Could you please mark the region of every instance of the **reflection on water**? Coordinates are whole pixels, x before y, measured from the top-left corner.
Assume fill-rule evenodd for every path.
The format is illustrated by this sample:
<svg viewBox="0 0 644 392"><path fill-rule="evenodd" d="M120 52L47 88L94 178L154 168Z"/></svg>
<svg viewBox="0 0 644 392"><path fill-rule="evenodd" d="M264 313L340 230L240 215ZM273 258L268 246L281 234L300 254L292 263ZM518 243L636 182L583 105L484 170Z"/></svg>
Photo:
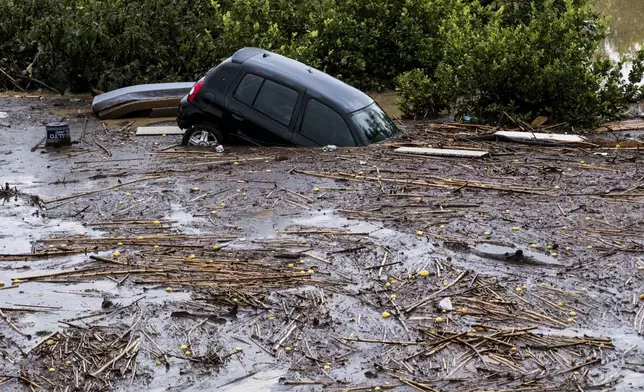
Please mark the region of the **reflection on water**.
<svg viewBox="0 0 644 392"><path fill-rule="evenodd" d="M620 55L627 55L632 54L641 47L644 42L644 0L597 0L599 10L604 14L610 17L609 24L609 38L606 47L608 52L612 59L617 60Z"/></svg>

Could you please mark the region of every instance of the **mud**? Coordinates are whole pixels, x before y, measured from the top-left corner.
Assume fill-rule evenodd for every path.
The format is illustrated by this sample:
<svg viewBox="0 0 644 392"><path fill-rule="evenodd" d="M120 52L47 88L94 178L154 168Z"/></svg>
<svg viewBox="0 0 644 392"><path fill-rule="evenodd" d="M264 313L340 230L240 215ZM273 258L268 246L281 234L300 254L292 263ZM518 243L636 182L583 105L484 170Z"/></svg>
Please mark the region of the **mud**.
<svg viewBox="0 0 644 392"><path fill-rule="evenodd" d="M644 286L639 151L625 148L547 148L504 143L468 142L472 129L448 129L424 123L403 122L405 134L377 146L326 153L317 149L228 146L225 154L175 147L181 137L136 137L128 121L112 121L103 126L91 116L88 98L20 98L0 96L0 109L11 126L0 129L0 184L8 183L20 193L2 200L0 207L0 291L0 308L25 337L0 318L0 390L29 390L27 378L45 390L251 391L366 390L508 391L593 390L635 391L644 389L644 341L641 334ZM65 336L94 330L125 334L115 347L141 339L139 351L94 378L88 375L119 353L109 351L86 362L64 348ZM395 155L390 147L405 144L490 149L492 157L480 160L432 158ZM70 122L73 146L30 150L45 134L43 123L62 119ZM212 273L212 265L228 264L242 280L222 280L230 271ZM164 269L162 274L120 275L123 268ZM450 296L456 310L446 314L436 308L439 300ZM519 249L529 263L507 260ZM116 264L88 258L92 255L123 263ZM53 348L42 342L55 333ZM263 280L262 275L281 276L275 280ZM191 356L185 355L182 345L189 345Z"/></svg>

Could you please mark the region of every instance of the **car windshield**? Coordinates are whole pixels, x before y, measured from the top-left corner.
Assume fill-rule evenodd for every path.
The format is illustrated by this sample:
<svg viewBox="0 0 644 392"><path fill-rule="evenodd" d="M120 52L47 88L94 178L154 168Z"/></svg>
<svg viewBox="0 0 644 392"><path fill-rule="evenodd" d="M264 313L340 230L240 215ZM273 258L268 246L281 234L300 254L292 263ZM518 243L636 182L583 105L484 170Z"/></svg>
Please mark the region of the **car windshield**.
<svg viewBox="0 0 644 392"><path fill-rule="evenodd" d="M351 114L351 119L354 123L359 131L364 134L371 143L382 141L394 135L397 130L394 124L384 111L374 102L370 105Z"/></svg>

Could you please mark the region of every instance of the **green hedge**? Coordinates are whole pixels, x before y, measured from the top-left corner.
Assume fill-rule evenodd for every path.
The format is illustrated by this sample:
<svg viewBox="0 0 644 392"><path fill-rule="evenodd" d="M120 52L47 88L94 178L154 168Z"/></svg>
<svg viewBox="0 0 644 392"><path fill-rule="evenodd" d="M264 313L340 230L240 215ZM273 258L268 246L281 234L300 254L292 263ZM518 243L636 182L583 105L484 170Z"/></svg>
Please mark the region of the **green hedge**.
<svg viewBox="0 0 644 392"><path fill-rule="evenodd" d="M597 55L606 31L601 18L592 11L587 0L487 0L482 3L474 0L77 0L0 0L0 67L24 86L35 86L31 79L39 80L63 91L108 90L137 83L194 80L208 69L244 46L258 46L291 56L367 90L392 88L395 82L401 98L401 108L406 116L433 116L447 111L470 115L481 121L499 121L503 112L526 119L543 114L575 124L590 124L619 116L630 101L639 98L640 89L619 79L621 64L611 64ZM0 73L0 87L12 88L12 82ZM640 60L635 67L634 81L642 69Z"/></svg>

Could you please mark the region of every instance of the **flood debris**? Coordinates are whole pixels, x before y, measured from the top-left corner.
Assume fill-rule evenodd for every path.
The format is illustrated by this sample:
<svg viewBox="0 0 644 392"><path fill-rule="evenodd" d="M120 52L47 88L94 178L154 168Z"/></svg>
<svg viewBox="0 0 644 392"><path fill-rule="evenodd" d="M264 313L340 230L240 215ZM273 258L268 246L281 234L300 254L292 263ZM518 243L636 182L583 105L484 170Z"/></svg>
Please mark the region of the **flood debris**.
<svg viewBox="0 0 644 392"><path fill-rule="evenodd" d="M185 131L176 126L148 126L146 127L138 127L136 131L136 136L154 136L175 135L183 135Z"/></svg>
<svg viewBox="0 0 644 392"><path fill-rule="evenodd" d="M115 90L95 96L92 102L92 110L102 119L113 119L118 118L135 113L140 114L143 112L151 113L156 109L171 109L174 116L180 99L189 92L194 83L157 83L132 86ZM155 117L163 117L163 115L158 115Z"/></svg>
<svg viewBox="0 0 644 392"><path fill-rule="evenodd" d="M489 156L489 152L485 151L469 150L444 149L432 148L410 147L401 147L394 150L396 153L407 154L431 155L434 156L457 157L468 158L481 158Z"/></svg>

